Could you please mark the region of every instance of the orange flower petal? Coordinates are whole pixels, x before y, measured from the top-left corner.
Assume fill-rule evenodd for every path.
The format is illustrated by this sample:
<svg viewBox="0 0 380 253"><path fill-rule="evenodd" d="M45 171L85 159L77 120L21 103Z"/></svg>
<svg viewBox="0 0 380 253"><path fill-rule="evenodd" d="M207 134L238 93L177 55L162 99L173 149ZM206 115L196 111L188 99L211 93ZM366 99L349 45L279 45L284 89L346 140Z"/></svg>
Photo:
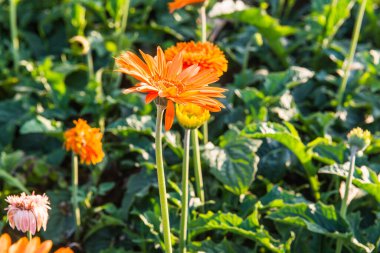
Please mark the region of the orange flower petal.
<svg viewBox="0 0 380 253"><path fill-rule="evenodd" d="M183 56L181 51L174 55L169 61L160 47L157 47L157 55L153 57L140 51L144 62L134 54L130 52L123 53L115 59L119 67L118 71L134 77L141 82L134 87L124 90L125 95L131 92L138 92L147 93L146 102L150 102L157 97L164 98L167 100L167 106L165 120L165 129L169 130L173 124L175 112L174 103L182 104L187 103L192 103L204 108L212 112L219 111L225 106L215 98L225 97L222 93L226 91L226 89L208 86L218 80L218 74L216 70L212 69L205 69L199 64L195 64L185 65Z"/></svg>
<svg viewBox="0 0 380 253"><path fill-rule="evenodd" d="M51 240L46 240L48 241L44 241L40 246L35 253L49 253L53 245L53 244Z"/></svg>
<svg viewBox="0 0 380 253"><path fill-rule="evenodd" d="M167 106L165 114L165 130L168 131L170 130L174 121L175 110L173 102L170 100L168 100Z"/></svg>
<svg viewBox="0 0 380 253"><path fill-rule="evenodd" d="M168 3L168 5L170 13L172 13L177 9L179 9L185 7L187 5L198 3L202 3L206 0L176 0L173 2Z"/></svg>
<svg viewBox="0 0 380 253"><path fill-rule="evenodd" d="M57 253L74 253L74 251L69 248L61 248L56 251L54 252Z"/></svg>
<svg viewBox="0 0 380 253"><path fill-rule="evenodd" d="M11 239L9 235L7 234L3 234L2 236L1 234L0 241L0 253L7 253L10 246L12 242L11 243Z"/></svg>
<svg viewBox="0 0 380 253"><path fill-rule="evenodd" d="M28 244L28 239L25 237L24 237L20 239L15 244L11 245L9 249L9 253L24 253L26 248Z"/></svg>
<svg viewBox="0 0 380 253"><path fill-rule="evenodd" d="M157 99L158 93L151 92L150 94L149 92L146 96L145 101L147 104L154 100L156 97Z"/></svg>

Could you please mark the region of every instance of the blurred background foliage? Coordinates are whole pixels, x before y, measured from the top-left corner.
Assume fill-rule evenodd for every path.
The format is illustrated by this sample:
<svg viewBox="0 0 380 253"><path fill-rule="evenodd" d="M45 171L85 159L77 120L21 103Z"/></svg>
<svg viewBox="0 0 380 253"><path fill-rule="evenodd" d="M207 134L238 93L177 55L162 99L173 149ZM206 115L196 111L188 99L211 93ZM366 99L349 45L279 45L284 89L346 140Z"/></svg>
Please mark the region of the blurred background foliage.
<svg viewBox="0 0 380 253"><path fill-rule="evenodd" d="M334 252L336 238L345 240L346 252L380 252L380 176L380 142L377 138L380 128L380 12L378 0L368 0L358 46L351 69L342 107L338 107L337 94L342 78L344 61L348 53L354 24L361 1L339 0L336 6L329 0L300 1L294 0L244 1L246 10L224 13L212 10L217 1L210 1L208 9L214 16L208 20L209 39L221 47L229 60L229 70L218 83L229 90L223 102L227 109L213 116L209 126L211 142L204 146L202 160L207 202L202 206L191 188L190 252L285 252L324 253ZM144 103L144 97L138 94L122 95L121 90L134 84L133 80L114 73L114 57L123 50L154 52L158 44L165 49L179 41L200 40L198 6L191 6L169 15L167 1L149 0L132 0L128 9L128 0L16 0L19 49L19 63L13 62L9 1L0 0L0 197L25 191L47 192L52 204L48 229L40 235L54 241L55 245L71 245L76 252L106 253L161 252L162 244L153 139L155 107ZM75 228L70 203L70 157L63 148L63 130L72 127L72 120L82 117L103 130L106 159L98 166L81 166L80 171L80 196L83 221L79 240L74 239ZM357 126L370 130L375 136L371 145L358 159L354 183L358 189L351 203L347 220L339 216L340 196L337 190L349 153L345 143L347 131ZM164 135L164 141L173 241L178 237L180 208L181 128L177 125ZM16 237L20 236L8 228L3 218L0 228ZM71 38L84 35L85 42Z"/></svg>

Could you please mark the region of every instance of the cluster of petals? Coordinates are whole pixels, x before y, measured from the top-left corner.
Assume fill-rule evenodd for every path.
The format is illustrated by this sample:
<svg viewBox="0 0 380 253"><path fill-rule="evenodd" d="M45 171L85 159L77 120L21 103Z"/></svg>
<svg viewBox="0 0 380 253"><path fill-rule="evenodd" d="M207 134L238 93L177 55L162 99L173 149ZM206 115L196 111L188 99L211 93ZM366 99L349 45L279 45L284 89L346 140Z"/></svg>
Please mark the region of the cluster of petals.
<svg viewBox="0 0 380 253"><path fill-rule="evenodd" d="M86 120L80 119L74 121L75 127L68 130L64 133L65 143L65 147L67 151L72 151L80 157L81 163L92 164L96 164L102 161L104 157L104 153L102 147L102 139L103 135L99 128L93 128L88 125Z"/></svg>
<svg viewBox="0 0 380 253"><path fill-rule="evenodd" d="M16 243L12 244L12 240L8 234L2 234L0 237L0 253L49 253L53 245L52 241L48 240L43 242L42 243L39 237L35 237L30 241L25 237L19 239ZM75 253L69 248L60 248L53 253Z"/></svg>
<svg viewBox="0 0 380 253"><path fill-rule="evenodd" d="M23 192L20 196L12 195L7 197L5 201L10 205L4 210L7 210L7 214L10 226L14 229L15 228L23 232L29 232L33 235L42 228L46 230L47 223L48 219L48 211L50 208L49 198L45 195L34 195L36 194L27 195Z"/></svg>
<svg viewBox="0 0 380 253"><path fill-rule="evenodd" d="M171 61L167 61L164 52L159 46L157 49L157 55L153 57L140 51L143 61L135 54L129 51L123 53L116 58L116 62L119 67L118 71L136 78L139 82L133 87L125 90L124 93L139 92L146 93L146 102L148 103L157 98L162 98L167 101L167 105L165 119L165 129L169 130L173 124L175 112L175 108L174 103L181 104L186 104L191 103L199 106L212 112L219 112L224 106L221 102L215 99L224 97L223 93L225 89L217 87L211 87L208 85L218 81L218 76L215 71L208 69L203 69L196 64L185 68L183 66L183 57L182 53L177 54Z"/></svg>
<svg viewBox="0 0 380 253"><path fill-rule="evenodd" d="M187 104L183 105L177 105L176 108L176 114L179 124L183 126L184 128L189 129L195 129L199 127L205 123L210 118L210 114L208 110L205 109L194 104Z"/></svg>
<svg viewBox="0 0 380 253"><path fill-rule="evenodd" d="M168 5L170 13L173 13L175 10L180 9L188 5L193 4L202 3L206 1L204 0L175 0L172 2L168 3Z"/></svg>
<svg viewBox="0 0 380 253"><path fill-rule="evenodd" d="M165 50L165 56L168 61L172 60L175 56L181 52L183 55L183 60L184 68L188 67L192 65L196 64L203 69L207 69L212 70L217 73L218 78L224 74L222 73L227 72L228 62L223 52L219 47L214 44L210 42L197 42L191 41L189 42L180 42L173 46Z"/></svg>

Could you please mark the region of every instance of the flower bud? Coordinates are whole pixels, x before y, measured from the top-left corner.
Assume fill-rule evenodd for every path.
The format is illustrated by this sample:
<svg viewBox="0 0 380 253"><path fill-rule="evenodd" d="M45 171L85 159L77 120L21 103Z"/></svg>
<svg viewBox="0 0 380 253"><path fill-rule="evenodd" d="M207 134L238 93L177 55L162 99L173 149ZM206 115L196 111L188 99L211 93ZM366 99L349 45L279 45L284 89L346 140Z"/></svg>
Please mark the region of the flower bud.
<svg viewBox="0 0 380 253"><path fill-rule="evenodd" d="M210 114L208 110L194 104L177 104L176 107L176 114L178 121L180 125L187 129L195 129L199 127L205 123L210 118Z"/></svg>
<svg viewBox="0 0 380 253"><path fill-rule="evenodd" d="M347 136L348 138L348 144L350 148L356 148L358 152L359 151L364 151L369 145L371 141L371 134L368 130L362 131L364 130L358 127L353 129L352 129Z"/></svg>
<svg viewBox="0 0 380 253"><path fill-rule="evenodd" d="M79 35L71 38L69 41L71 44L71 48L74 54L79 55L84 55L88 53L90 49L90 44L88 40L83 36L79 36Z"/></svg>

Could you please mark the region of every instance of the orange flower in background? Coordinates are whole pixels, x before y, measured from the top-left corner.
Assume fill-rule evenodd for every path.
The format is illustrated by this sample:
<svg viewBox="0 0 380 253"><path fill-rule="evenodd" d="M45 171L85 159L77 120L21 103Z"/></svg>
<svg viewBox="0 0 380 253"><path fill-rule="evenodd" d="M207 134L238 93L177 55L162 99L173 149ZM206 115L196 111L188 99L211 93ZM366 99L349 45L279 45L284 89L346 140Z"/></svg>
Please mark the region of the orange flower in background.
<svg viewBox="0 0 380 253"><path fill-rule="evenodd" d="M168 8L169 6L170 13L173 13L175 10L180 9L188 5L192 4L201 3L205 2L205 0L175 0L172 2L168 3Z"/></svg>
<svg viewBox="0 0 380 253"><path fill-rule="evenodd" d="M19 239L16 243L12 244L11 237L7 234L2 234L0 237L0 253L49 253L53 245L52 241L48 240L41 243L41 241L39 237L35 237L30 241L25 237ZM54 252L57 253L74 253L74 251L69 248L61 248Z"/></svg>
<svg viewBox="0 0 380 253"><path fill-rule="evenodd" d="M141 51L140 52L144 60L143 62L137 55L129 51L122 54L115 59L119 67L118 71L132 76L140 81L136 86L125 90L124 93L138 92L147 93L146 102L149 103L158 97L167 99L167 105L165 119L165 129L169 130L173 124L175 112L174 103L182 104L193 103L212 112L216 112L224 108L223 104L214 98L220 98L225 96L221 93L226 89L215 87L209 87L208 85L217 81L218 77L216 73L211 70L202 69L196 65L192 65L187 68L183 69L183 58L181 53L177 54L170 62L166 60L164 53L159 46L157 49L157 56L153 57Z"/></svg>
<svg viewBox="0 0 380 253"><path fill-rule="evenodd" d="M217 73L218 77L222 76L223 72L227 71L228 62L222 50L217 46L210 42L197 42L192 41L188 42L180 42L173 46L165 50L165 56L167 60L171 60L181 51L183 55L183 63L185 68L194 64L198 64L202 69L208 69L212 70Z"/></svg>
<svg viewBox="0 0 380 253"><path fill-rule="evenodd" d="M102 161L105 155L102 149L102 140L103 134L101 133L99 128L92 128L88 125L86 120L80 119L74 121L75 127L68 130L64 133L65 143L65 147L67 151L72 151L80 157L81 163L91 164L96 164Z"/></svg>

